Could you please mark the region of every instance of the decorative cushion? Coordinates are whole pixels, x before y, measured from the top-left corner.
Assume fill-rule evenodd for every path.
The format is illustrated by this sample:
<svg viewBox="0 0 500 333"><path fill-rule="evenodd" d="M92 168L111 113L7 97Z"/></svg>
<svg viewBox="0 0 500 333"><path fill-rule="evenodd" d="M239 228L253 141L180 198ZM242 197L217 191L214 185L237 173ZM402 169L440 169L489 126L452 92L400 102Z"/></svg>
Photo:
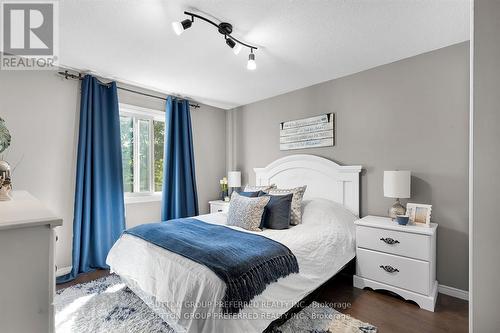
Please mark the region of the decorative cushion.
<svg viewBox="0 0 500 333"><path fill-rule="evenodd" d="M272 185L256 186L246 185L244 191L247 192L255 192L263 191L265 192L269 190L277 188L275 184L270 184Z"/></svg>
<svg viewBox="0 0 500 333"><path fill-rule="evenodd" d="M238 192L238 193L240 196L251 197L258 197L260 192L262 191L243 192L245 191L242 192Z"/></svg>
<svg viewBox="0 0 500 333"><path fill-rule="evenodd" d="M265 207L268 203L271 197L265 196L252 198L239 195L237 192L233 192L229 206L228 217L228 225L233 226L237 226L252 231L261 231L260 226Z"/></svg>
<svg viewBox="0 0 500 333"><path fill-rule="evenodd" d="M282 195L293 194L292 202L291 207L291 218L290 225L297 225L301 223L301 205L305 190L306 190L307 186L305 186L293 188L294 189L272 189L268 191L264 191L268 194L273 195Z"/></svg>
<svg viewBox="0 0 500 333"><path fill-rule="evenodd" d="M268 195L261 191L259 196L268 196L271 198L266 206L262 219L261 228L277 229L278 230L285 229L289 228L290 224L291 214L291 206L293 194L283 195Z"/></svg>

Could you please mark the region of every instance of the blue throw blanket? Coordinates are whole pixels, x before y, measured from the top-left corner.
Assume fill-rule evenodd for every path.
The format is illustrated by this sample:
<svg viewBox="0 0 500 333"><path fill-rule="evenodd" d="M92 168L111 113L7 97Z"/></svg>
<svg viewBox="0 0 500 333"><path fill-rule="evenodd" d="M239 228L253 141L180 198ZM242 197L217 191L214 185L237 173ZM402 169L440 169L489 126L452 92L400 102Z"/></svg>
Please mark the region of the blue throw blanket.
<svg viewBox="0 0 500 333"><path fill-rule="evenodd" d="M138 237L165 249L183 256L207 267L226 283L226 292L222 302L222 309L224 313L238 313L254 297L264 291L267 285L292 273L298 273L299 269L296 258L288 248L280 243L262 236L235 230L224 226L207 223L191 218L170 220L166 222L142 225L126 230L125 233Z"/></svg>

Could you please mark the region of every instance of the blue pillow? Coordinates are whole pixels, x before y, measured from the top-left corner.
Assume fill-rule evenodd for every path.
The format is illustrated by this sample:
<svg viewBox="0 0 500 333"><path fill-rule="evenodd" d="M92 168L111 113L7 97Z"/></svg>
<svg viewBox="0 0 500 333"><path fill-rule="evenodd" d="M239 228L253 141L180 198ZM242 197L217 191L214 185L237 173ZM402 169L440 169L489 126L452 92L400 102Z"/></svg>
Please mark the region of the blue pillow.
<svg viewBox="0 0 500 333"><path fill-rule="evenodd" d="M261 229L265 228L274 229L280 230L289 228L290 224L291 214L291 206L293 194L281 195L269 195L261 191L258 196L268 196L271 198L265 208L260 227Z"/></svg>
<svg viewBox="0 0 500 333"><path fill-rule="evenodd" d="M257 191L253 192L239 192L238 194L242 196L249 197L258 197L260 192L261 191Z"/></svg>

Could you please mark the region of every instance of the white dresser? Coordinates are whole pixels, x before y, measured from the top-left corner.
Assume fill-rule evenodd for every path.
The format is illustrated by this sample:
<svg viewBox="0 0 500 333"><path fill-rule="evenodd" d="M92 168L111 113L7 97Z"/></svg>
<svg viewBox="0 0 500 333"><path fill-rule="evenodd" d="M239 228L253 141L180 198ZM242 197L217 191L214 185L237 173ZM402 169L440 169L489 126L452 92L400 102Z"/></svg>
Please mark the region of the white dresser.
<svg viewBox="0 0 500 333"><path fill-rule="evenodd" d="M437 295L436 266L436 236L437 224L431 223L430 227L413 225L401 226L389 218L373 216L366 216L356 222L356 274L353 279L354 286L358 288L370 287L375 290L380 289L391 291L408 300L414 301L422 308L433 312Z"/></svg>
<svg viewBox="0 0 500 333"><path fill-rule="evenodd" d="M210 209L210 213L214 213L221 212L227 213L229 209L229 204L231 204L227 201L217 200L213 200L215 201L209 201Z"/></svg>
<svg viewBox="0 0 500 333"><path fill-rule="evenodd" d="M22 191L13 192L13 201L0 201L0 265L1 269L0 280L0 333L23 333L54 332L54 320L53 299L55 291L55 271L54 256L55 238L54 227L62 225L62 220L45 208L42 203L26 192Z"/></svg>

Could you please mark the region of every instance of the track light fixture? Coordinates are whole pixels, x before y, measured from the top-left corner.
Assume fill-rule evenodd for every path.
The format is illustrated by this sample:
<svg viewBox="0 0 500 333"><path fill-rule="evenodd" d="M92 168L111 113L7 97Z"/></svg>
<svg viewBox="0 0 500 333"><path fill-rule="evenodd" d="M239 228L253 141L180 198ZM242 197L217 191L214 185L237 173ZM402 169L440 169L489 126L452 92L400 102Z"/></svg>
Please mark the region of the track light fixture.
<svg viewBox="0 0 500 333"><path fill-rule="evenodd" d="M234 48L236 44L236 42L230 38L226 38L226 43L230 48Z"/></svg>
<svg viewBox="0 0 500 333"><path fill-rule="evenodd" d="M250 52L247 64L247 69L250 70L255 70L257 66L256 65L255 58L255 54L254 54L251 49L251 54Z"/></svg>
<svg viewBox="0 0 500 333"><path fill-rule="evenodd" d="M242 48L242 45L240 44L236 44L236 45L233 49L234 54L237 55L241 52Z"/></svg>
<svg viewBox="0 0 500 333"><path fill-rule="evenodd" d="M256 46L250 45L239 40L231 35L232 31L232 25L226 22L222 22L218 24L204 17L197 14L185 11L184 14L190 16L190 19L186 19L180 22L173 22L172 27L174 31L177 35L181 35L184 31L191 27L194 21L195 17L211 24L217 28L219 33L223 35L226 43L233 51L235 55L238 55L244 46L250 49L250 52L247 64L247 70L256 70L255 54L252 52L258 48Z"/></svg>
<svg viewBox="0 0 500 333"><path fill-rule="evenodd" d="M172 25L174 31L177 35L181 35L182 34L184 30L186 30L191 27L193 21L189 19L186 19L181 22L173 22Z"/></svg>

